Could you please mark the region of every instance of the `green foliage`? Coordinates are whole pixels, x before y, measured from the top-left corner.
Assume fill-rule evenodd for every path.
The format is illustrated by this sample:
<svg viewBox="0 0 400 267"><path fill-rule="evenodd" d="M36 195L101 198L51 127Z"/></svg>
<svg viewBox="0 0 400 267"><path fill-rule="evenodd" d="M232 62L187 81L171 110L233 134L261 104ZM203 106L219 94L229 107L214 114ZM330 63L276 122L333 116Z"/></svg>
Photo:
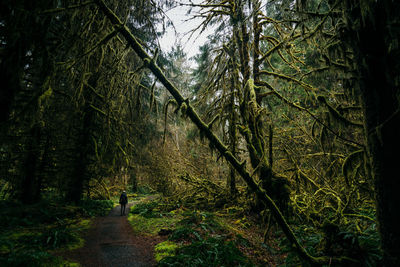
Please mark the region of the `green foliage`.
<svg viewBox="0 0 400 267"><path fill-rule="evenodd" d="M362 251L363 257L362 257L364 265L369 267L370 266L377 266L382 259L382 252L380 248L380 238L376 229L375 228L376 224L372 224L370 228L365 231L362 235L358 236L358 240L360 248Z"/></svg>
<svg viewBox="0 0 400 267"><path fill-rule="evenodd" d="M59 259L47 251L71 246L75 244L83 244L79 234L83 228L74 226L67 226L65 223L64 225L45 227L32 230L24 230L20 229L16 234L15 230L2 232L0 236L0 266L57 266L61 265Z"/></svg>
<svg viewBox="0 0 400 267"><path fill-rule="evenodd" d="M149 235L157 235L160 230L163 229L169 229L171 226L175 225L178 220L177 218L171 217L163 216L165 217L147 218L146 218L138 214L134 214L130 213L128 217L128 220L132 226L134 231L142 234Z"/></svg>
<svg viewBox="0 0 400 267"><path fill-rule="evenodd" d="M183 213L184 218L179 222L180 225L199 226L203 229L206 230L206 229L214 231L215 230L220 229L220 224L215 220L215 216L213 213L207 212L198 211L194 210L196 211L188 211Z"/></svg>
<svg viewBox="0 0 400 267"><path fill-rule="evenodd" d="M14 202L4 201L0 202L0 266L60 266L64 264L61 260L48 252L52 250L70 248L83 245L83 240L79 237L83 230L87 230L90 224L90 220L83 219L85 216L104 215L113 207L112 201L85 200L80 203L82 206L66 206L59 203L44 201L38 203L34 205L22 205Z"/></svg>
<svg viewBox="0 0 400 267"><path fill-rule="evenodd" d="M322 251L321 243L322 239L322 234L318 232L313 228L306 225L301 225L298 227L294 228L296 236L301 240L303 245L307 251L313 255L320 255ZM298 257L298 254L294 251L292 246L290 242L286 238L282 238L279 245L282 249L282 253L289 253L285 259L285 264L282 266L308 266L309 263L305 261Z"/></svg>
<svg viewBox="0 0 400 267"><path fill-rule="evenodd" d="M113 207L113 202L109 200L82 200L79 206L66 206L59 203L43 201L33 205L24 205L15 202L3 201L0 202L0 225L3 229L20 226L22 227L33 226L44 224L60 223L62 220L67 219L79 218L83 216L105 216Z"/></svg>
<svg viewBox="0 0 400 267"><path fill-rule="evenodd" d="M314 228L304 225L295 228L296 235L301 239L302 243L308 252L317 256L321 255L342 256L347 256L360 262L360 266L379 266L382 258L382 252L380 249L380 241L378 233L376 229L376 224L372 223L364 232L356 232L354 224L350 224L344 229L340 231L336 225L338 231L333 233L331 237L330 237ZM297 253L294 252L291 245L286 238L283 238L280 243L280 247L282 247L282 253L288 253L285 262L282 266L311 266L309 263L304 261L298 257Z"/></svg>
<svg viewBox="0 0 400 267"><path fill-rule="evenodd" d="M29 266L35 267L54 266L62 266L62 262L60 258L55 257L47 252L42 250L32 249L26 250L14 250L6 257L0 256L0 266L20 267Z"/></svg>
<svg viewBox="0 0 400 267"><path fill-rule="evenodd" d="M195 230L189 227L180 227L176 229L175 229L171 235L169 237L170 240L202 240L202 238L199 233Z"/></svg>
<svg viewBox="0 0 400 267"><path fill-rule="evenodd" d="M168 212L167 207L168 206L162 205L157 200L149 201L144 200L144 202L141 202L135 205L131 208L129 213L128 220L132 226L135 231L144 234L156 235L161 229L169 229L173 226L180 220L180 216L175 214L174 212Z"/></svg>
<svg viewBox="0 0 400 267"><path fill-rule="evenodd" d="M113 201L109 200L96 200L86 199L88 200L83 200L80 202L80 206L83 210L87 216L104 216L108 214L113 207L114 206Z"/></svg>
<svg viewBox="0 0 400 267"><path fill-rule="evenodd" d="M130 213L134 214L138 214L146 218L156 218L163 217L163 215L160 211L156 209L158 206L158 202L156 201L150 201L152 202L139 203L134 206L131 210Z"/></svg>
<svg viewBox="0 0 400 267"><path fill-rule="evenodd" d="M163 206L156 200L151 201L143 200L142 201L132 207L131 207L128 219L135 231L140 232L144 234L156 234L162 229L169 228L171 224L175 224L178 220L172 216L173 214L166 211L162 209Z"/></svg>
<svg viewBox="0 0 400 267"><path fill-rule="evenodd" d="M380 239L376 227L376 223L372 223L365 231L361 232L356 232L350 227L339 233L342 238L342 246L347 250L343 253L349 254L349 256L359 260L362 266L379 266L382 259L382 252L380 248Z"/></svg>
<svg viewBox="0 0 400 267"><path fill-rule="evenodd" d="M206 214L208 214L209 213L204 213L194 210L196 211L187 211L182 214L184 217L179 223L182 225L186 225L193 226L197 225L205 219L207 218Z"/></svg>
<svg viewBox="0 0 400 267"><path fill-rule="evenodd" d="M236 239L234 243L238 246L246 247L250 247L251 244L250 244L249 240L248 240L241 235L239 233L236 237Z"/></svg>
<svg viewBox="0 0 400 267"><path fill-rule="evenodd" d="M43 201L33 205L23 205L19 203L15 202L6 201L2 201L0 204L0 226L4 229L9 228L13 228L19 226L24 227L33 226L41 224L48 224L55 223L65 218L75 218L83 215L83 211L80 207L72 206L67 206L63 205L53 202L49 202Z"/></svg>
<svg viewBox="0 0 400 267"><path fill-rule="evenodd" d="M171 241L163 241L165 242L160 243L155 246L155 258L157 262L161 261L162 259L166 257L170 257L175 256L176 251L178 247L179 246L175 243Z"/></svg>
<svg viewBox="0 0 400 267"><path fill-rule="evenodd" d="M197 241L203 240L205 235L209 232L215 233L216 230L221 230L221 226L215 219L214 215L210 213L206 212L194 211L187 211L182 214L183 218L176 224L180 226L177 227L169 237L170 240L199 240Z"/></svg>
<svg viewBox="0 0 400 267"><path fill-rule="evenodd" d="M226 242L223 238L217 237L219 238L210 238L203 240L196 241L189 245L179 248L176 253L176 256L166 257L159 262L159 266L253 266L245 256L235 246L232 241Z"/></svg>
<svg viewBox="0 0 400 267"><path fill-rule="evenodd" d="M65 225L62 225L55 228L52 228L46 231L40 235L40 242L46 245L44 246L52 249L62 247L68 245L66 244L76 243L80 241L79 237L78 232L71 231L71 229L66 227Z"/></svg>
<svg viewBox="0 0 400 267"><path fill-rule="evenodd" d="M146 195L154 193L154 190L148 186L146 185L140 185L142 186L138 186L137 191L139 194Z"/></svg>
<svg viewBox="0 0 400 267"><path fill-rule="evenodd" d="M178 248L175 255L166 257L159 261L159 266L253 266L252 264L236 246L248 247L251 244L239 234L234 241L230 240L230 235L226 234L226 230L218 222L212 213L197 211L188 211L183 213L184 218L177 223L178 226L169 237L169 239L182 244L190 244Z"/></svg>

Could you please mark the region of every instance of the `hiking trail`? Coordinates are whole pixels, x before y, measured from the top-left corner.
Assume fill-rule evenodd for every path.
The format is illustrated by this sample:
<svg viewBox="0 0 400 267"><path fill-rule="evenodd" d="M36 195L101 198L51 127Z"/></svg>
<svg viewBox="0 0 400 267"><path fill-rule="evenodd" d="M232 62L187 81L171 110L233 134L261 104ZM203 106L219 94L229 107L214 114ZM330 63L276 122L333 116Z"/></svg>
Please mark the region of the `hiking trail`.
<svg viewBox="0 0 400 267"><path fill-rule="evenodd" d="M125 217L120 215L120 205L113 207L108 216L95 218L93 224L84 237L86 243L83 247L63 253L63 257L70 261L76 262L80 263L82 267L90 266L113 267L123 266L140 267L147 267L156 265L153 254L155 244L161 239L157 236L154 237L144 236L134 232L127 219L127 215L131 207L136 203L132 202L127 204Z"/></svg>

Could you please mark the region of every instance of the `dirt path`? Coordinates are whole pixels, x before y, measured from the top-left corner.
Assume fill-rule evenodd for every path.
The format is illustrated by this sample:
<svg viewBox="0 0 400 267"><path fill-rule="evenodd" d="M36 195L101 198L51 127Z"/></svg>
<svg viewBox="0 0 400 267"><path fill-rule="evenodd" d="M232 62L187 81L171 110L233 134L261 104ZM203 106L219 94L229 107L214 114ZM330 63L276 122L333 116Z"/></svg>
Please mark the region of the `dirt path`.
<svg viewBox="0 0 400 267"><path fill-rule="evenodd" d="M110 266L114 267L123 266L141 267L144 266L155 266L153 254L153 250L155 243L159 242L159 237L152 237L140 236L136 233L134 233L127 219L127 216L120 216L120 205L112 210L108 216L96 218L94 224L85 237L85 246L79 249L67 252L63 256L67 259L74 262L79 262L83 267L90 266L102 266L106 267ZM132 204L132 203L127 205L127 214Z"/></svg>

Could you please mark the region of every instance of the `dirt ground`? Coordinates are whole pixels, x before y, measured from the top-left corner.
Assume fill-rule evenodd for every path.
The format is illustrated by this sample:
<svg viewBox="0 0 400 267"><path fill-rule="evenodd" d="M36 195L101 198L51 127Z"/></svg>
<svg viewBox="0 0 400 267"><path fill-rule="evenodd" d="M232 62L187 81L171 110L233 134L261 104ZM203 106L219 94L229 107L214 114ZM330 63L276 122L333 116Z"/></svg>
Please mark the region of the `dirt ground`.
<svg viewBox="0 0 400 267"><path fill-rule="evenodd" d="M154 245L160 241L160 237L152 237L142 236L137 233L134 233L127 219L127 216L120 216L120 205L111 210L109 216L96 218L92 227L87 233L85 237L85 243L84 247L64 253L63 257L74 262L78 262L84 267L89 266L104 267L113 266L111 267L126 266L138 267L147 266L156 266L153 255ZM127 205L127 214L132 203Z"/></svg>

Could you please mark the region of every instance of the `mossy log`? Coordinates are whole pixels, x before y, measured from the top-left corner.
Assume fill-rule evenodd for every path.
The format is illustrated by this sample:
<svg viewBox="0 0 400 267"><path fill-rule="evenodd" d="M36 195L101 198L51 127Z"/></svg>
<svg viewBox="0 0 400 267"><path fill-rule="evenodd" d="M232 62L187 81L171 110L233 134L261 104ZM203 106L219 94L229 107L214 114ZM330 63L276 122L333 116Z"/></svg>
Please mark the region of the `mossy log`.
<svg viewBox="0 0 400 267"><path fill-rule="evenodd" d="M184 98L175 86L169 81L161 70L147 53L136 38L131 32L128 27L124 25L111 9L109 9L103 0L96 1L102 11L120 32L131 47L142 60L147 63L147 66L157 78L171 94L175 99L179 106L186 102L186 114L210 142L236 170L250 188L266 205L271 211L279 226L281 227L287 238L293 245L300 256L311 263L319 265L337 263L342 264L345 262L355 262L355 260L345 257L338 257L334 258L325 256L319 257L314 257L307 252L301 245L276 204L266 192L265 190L260 187L246 169L245 164L241 164L238 160L219 139L207 126L201 119L197 113L190 104L188 100Z"/></svg>

